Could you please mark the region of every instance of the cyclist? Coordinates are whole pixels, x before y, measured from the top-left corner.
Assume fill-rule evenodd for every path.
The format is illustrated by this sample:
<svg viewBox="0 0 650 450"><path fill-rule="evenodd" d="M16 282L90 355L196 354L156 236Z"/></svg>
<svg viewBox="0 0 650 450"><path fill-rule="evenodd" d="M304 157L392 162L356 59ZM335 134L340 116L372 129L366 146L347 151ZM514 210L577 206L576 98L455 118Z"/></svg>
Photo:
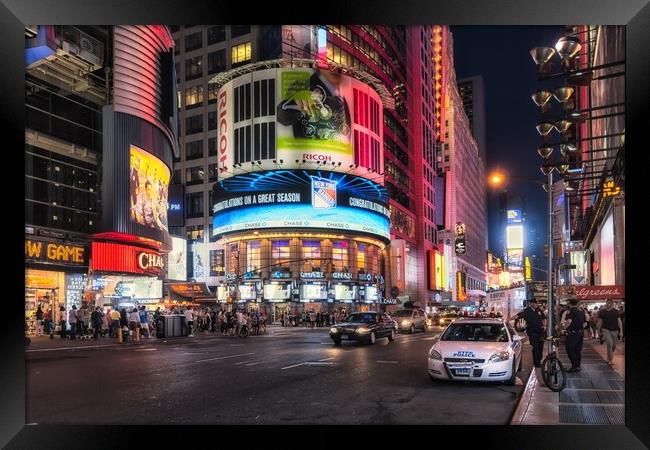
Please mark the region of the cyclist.
<svg viewBox="0 0 650 450"><path fill-rule="evenodd" d="M533 361L537 380L539 386L544 386L541 368L541 364L546 324L546 317L538 304L538 301L533 297L528 303L528 307L518 313L515 316L509 317L507 321L524 319L526 322L526 330L532 350Z"/></svg>

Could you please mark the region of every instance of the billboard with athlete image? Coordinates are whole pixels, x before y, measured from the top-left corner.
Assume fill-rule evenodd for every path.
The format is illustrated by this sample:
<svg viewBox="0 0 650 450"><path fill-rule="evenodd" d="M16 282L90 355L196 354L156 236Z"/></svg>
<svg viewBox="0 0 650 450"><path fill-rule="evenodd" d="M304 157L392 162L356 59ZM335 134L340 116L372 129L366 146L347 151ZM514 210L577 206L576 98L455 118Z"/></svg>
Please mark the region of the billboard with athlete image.
<svg viewBox="0 0 650 450"><path fill-rule="evenodd" d="M383 105L379 94L369 85L339 72L315 68L272 68L241 75L224 84L218 92L218 129L219 133L218 176L220 180L257 170L294 169L325 169L364 177L383 184Z"/></svg>
<svg viewBox="0 0 650 450"><path fill-rule="evenodd" d="M170 169L163 162L146 151L131 144L130 149L130 217L132 221L142 225L164 231L168 231L167 215L168 203L168 189L170 178Z"/></svg>

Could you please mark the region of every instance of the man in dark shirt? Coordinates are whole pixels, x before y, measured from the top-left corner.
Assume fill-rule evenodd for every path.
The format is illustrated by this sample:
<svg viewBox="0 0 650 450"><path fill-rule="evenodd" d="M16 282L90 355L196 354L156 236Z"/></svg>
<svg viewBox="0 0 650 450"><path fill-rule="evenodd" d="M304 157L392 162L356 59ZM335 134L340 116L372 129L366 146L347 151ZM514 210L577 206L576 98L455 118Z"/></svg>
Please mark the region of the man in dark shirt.
<svg viewBox="0 0 650 450"><path fill-rule="evenodd" d="M598 332L607 344L607 351L608 359L607 363L611 366L613 365L613 354L615 350L618 337L623 337L623 329L622 322L619 311L613 307L613 300L608 299L604 308L601 309L598 316L598 322L597 326Z"/></svg>
<svg viewBox="0 0 650 450"><path fill-rule="evenodd" d="M567 333L566 338L566 352L571 362L572 366L567 372L571 373L580 371L581 356L584 336L583 327L586 319L584 313L577 307L578 303L577 299L573 298L569 300L569 302L571 307L566 316L566 321L562 324Z"/></svg>
<svg viewBox="0 0 650 450"><path fill-rule="evenodd" d="M526 322L526 330L532 350L533 361L537 379L539 386L544 386L543 378L541 372L541 363L546 323L546 318L539 306L537 300L534 298L529 301L529 306L514 316L509 318L508 321L513 319L518 320L523 318Z"/></svg>

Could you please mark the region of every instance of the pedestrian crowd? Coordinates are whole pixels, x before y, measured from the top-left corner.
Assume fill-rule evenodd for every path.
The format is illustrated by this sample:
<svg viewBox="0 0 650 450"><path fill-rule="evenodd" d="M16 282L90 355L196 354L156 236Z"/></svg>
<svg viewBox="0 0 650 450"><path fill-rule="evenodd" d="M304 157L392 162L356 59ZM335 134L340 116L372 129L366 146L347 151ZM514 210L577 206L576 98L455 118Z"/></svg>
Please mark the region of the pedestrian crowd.
<svg viewBox="0 0 650 450"><path fill-rule="evenodd" d="M314 328L328 327L342 321L348 316L344 309L336 312L315 312L312 310L300 312L299 314L296 310L294 313L289 312L281 314L281 322L283 327L298 327L298 326Z"/></svg>

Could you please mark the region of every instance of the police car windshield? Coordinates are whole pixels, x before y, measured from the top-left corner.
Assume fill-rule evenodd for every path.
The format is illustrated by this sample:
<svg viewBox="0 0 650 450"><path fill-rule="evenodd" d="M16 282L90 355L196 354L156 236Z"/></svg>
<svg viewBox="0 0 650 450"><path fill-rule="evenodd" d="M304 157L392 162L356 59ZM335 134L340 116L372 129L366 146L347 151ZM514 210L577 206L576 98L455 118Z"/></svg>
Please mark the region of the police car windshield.
<svg viewBox="0 0 650 450"><path fill-rule="evenodd" d="M351 323L369 323L373 322L377 320L377 315L368 313L355 313L348 316L345 321Z"/></svg>
<svg viewBox="0 0 650 450"><path fill-rule="evenodd" d="M441 338L441 341L470 341L493 342L508 342L507 332L504 326L499 324L464 323L456 323L449 326Z"/></svg>

